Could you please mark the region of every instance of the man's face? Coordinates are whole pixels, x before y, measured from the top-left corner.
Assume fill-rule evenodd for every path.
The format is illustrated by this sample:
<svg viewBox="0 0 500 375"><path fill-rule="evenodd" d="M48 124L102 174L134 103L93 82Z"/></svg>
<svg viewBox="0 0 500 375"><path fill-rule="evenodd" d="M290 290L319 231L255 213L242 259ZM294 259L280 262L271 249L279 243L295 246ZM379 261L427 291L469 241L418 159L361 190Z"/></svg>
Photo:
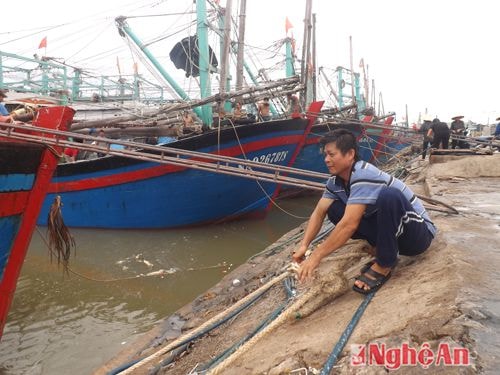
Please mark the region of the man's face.
<svg viewBox="0 0 500 375"><path fill-rule="evenodd" d="M355 151L351 149L344 156L341 152L337 147L335 143L327 143L324 149L325 163L329 171L333 175L340 175L348 173L354 161Z"/></svg>

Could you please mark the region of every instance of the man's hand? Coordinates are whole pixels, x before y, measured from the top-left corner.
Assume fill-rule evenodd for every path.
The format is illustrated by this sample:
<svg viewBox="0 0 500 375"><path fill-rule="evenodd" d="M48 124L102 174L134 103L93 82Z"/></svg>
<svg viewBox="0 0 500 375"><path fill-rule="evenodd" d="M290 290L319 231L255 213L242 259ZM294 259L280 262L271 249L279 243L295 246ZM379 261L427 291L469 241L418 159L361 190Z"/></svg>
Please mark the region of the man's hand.
<svg viewBox="0 0 500 375"><path fill-rule="evenodd" d="M305 254L307 250L307 246L301 245L299 248L292 253L292 258L295 262L300 264L305 258Z"/></svg>
<svg viewBox="0 0 500 375"><path fill-rule="evenodd" d="M313 275L314 270L316 269L320 262L314 255L314 252L313 254L301 264L299 270L297 271L297 275L299 282L303 282L312 277Z"/></svg>

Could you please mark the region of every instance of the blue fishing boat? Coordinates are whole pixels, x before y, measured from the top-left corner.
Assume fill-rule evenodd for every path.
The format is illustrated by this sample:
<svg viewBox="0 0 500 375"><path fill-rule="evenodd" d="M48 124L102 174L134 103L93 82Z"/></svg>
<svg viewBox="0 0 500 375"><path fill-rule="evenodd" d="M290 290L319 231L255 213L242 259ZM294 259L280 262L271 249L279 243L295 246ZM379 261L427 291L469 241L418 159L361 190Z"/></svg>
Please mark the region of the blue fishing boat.
<svg viewBox="0 0 500 375"><path fill-rule="evenodd" d="M406 137L392 137L393 130L391 129L392 117L388 118L383 124L372 124L372 116L366 116L363 121L353 121L345 120L335 123L330 123L326 122L313 125L304 146L298 156L294 164L295 168L303 169L318 172L329 173L324 162L324 157L320 149L319 142L322 136L328 132L337 128L344 128L356 135L359 147L359 152L361 159L375 164L381 164L396 152L407 146L411 143L411 139Z"/></svg>
<svg viewBox="0 0 500 375"><path fill-rule="evenodd" d="M129 159L118 156L107 156L102 158L59 165L49 186L49 193L43 205L38 221L39 225L46 225L49 208L55 196L60 195L63 204L62 212L66 225L74 227L119 228L170 228L192 226L224 221L245 216L262 216L269 210L271 197L275 196L279 185L272 182L260 182L235 176L156 163ZM170 143L168 147L234 157L282 166L292 166L316 117L287 119L257 124L246 124L209 131ZM309 113L318 113L322 102L313 104Z"/></svg>
<svg viewBox="0 0 500 375"><path fill-rule="evenodd" d="M50 180L58 162L58 150L40 143L12 139L5 127L0 125L0 179L0 338L4 327L15 290L17 281L36 222L43 201L49 186ZM68 107L41 108L32 124L38 128L46 128L60 130L66 130L73 117L74 111ZM17 132L12 130L11 135Z"/></svg>

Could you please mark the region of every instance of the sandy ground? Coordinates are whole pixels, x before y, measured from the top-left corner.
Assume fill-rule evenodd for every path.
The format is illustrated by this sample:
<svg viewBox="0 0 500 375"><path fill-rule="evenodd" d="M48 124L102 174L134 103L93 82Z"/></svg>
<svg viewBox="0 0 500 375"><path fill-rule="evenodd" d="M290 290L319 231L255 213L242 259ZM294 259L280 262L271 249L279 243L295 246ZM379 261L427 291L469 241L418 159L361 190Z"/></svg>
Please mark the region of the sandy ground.
<svg viewBox="0 0 500 375"><path fill-rule="evenodd" d="M431 215L440 231L426 253L416 257L402 257L391 278L375 295L353 332L332 373L345 374L380 374L388 372L383 366L368 366L354 367L350 365L352 344L384 343L389 347L400 347L404 342L419 350L426 343L436 352L438 345L445 343L470 350L472 363L468 366L450 367L430 365L425 374L479 373L484 365L468 332L477 324L461 291L483 277L475 268L468 250L477 245L494 250L500 240L499 221L500 209L497 205L488 212L479 202L487 204L493 195L500 202L497 189L500 184L500 154L489 156L469 156L447 161L447 157L434 158L432 163L417 161L412 166L413 170L407 181L416 192L445 202L460 210L459 216L431 210ZM299 285L295 299L290 302L280 318L281 322L231 358L230 363L218 372L224 374L308 374L321 369L331 351L362 301L363 296L351 290L353 279L359 272L360 267L371 258L363 252L364 241L350 241L347 245L324 260L318 270L315 280ZM261 254L239 267L212 288L150 332L96 372L102 374L134 358L148 356L199 326L277 276L289 265L291 253L300 240L303 226L289 233ZM267 316L286 301L286 293L282 283L278 283L256 303L236 317L193 342L185 352L170 365L156 370L163 374L180 374L195 373L214 357L249 333ZM162 356L131 372L135 374L146 374L166 356ZM418 365L403 368L396 372L406 374L423 373L423 368ZM305 301L302 307L295 309L292 304Z"/></svg>

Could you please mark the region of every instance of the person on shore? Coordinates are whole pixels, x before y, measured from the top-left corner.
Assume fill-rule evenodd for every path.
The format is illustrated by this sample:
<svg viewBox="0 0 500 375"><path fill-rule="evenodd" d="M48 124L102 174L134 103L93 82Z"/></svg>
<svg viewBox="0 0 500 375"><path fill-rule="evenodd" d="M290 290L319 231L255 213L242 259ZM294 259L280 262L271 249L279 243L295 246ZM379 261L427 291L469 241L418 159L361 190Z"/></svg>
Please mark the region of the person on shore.
<svg viewBox="0 0 500 375"><path fill-rule="evenodd" d="M312 276L322 259L345 244L348 239L365 239L372 247L376 259L363 267L353 286L354 290L365 295L378 289L390 278L392 270L396 265L398 255L414 256L422 253L428 249L436 233L436 228L430 219L421 202L403 182L364 161L360 161L356 139L354 134L345 129L337 129L326 134L320 141L324 151L326 165L332 175L327 182L323 195L318 202L310 218L302 241L291 257L301 265L297 272L299 281L303 282ZM304 260L307 249L320 230L326 215L336 226L324 241Z"/></svg>
<svg viewBox="0 0 500 375"><path fill-rule="evenodd" d="M425 160L427 151L432 141L432 138L428 136L429 129L431 128L431 121L430 117L426 116L424 118L423 124L421 125L420 132L423 136L422 160Z"/></svg>
<svg viewBox="0 0 500 375"><path fill-rule="evenodd" d="M496 125L495 131L493 135L494 139L500 139L500 122ZM500 116L499 118L498 116L496 119L496 121L500 121Z"/></svg>
<svg viewBox="0 0 500 375"><path fill-rule="evenodd" d="M458 137L463 137L465 134L465 125L463 121L461 120L464 116L459 115L461 116L456 116L452 118L453 121L450 126L451 135L454 136L454 137L451 141L451 149L454 149L458 147L461 148L460 146L463 142L455 137Z"/></svg>
<svg viewBox="0 0 500 375"><path fill-rule="evenodd" d="M301 108L298 97L297 96L290 93L287 94L287 99L288 105L287 112L290 117L295 118L300 117L301 109Z"/></svg>
<svg viewBox="0 0 500 375"><path fill-rule="evenodd" d="M262 121L271 121L269 97L265 97L262 102L258 104L258 112L259 116Z"/></svg>
<svg viewBox="0 0 500 375"><path fill-rule="evenodd" d="M431 127L428 132L429 137L433 136L432 148L438 149L441 146L442 149L448 149L449 140L450 136L450 130L447 124L441 121L436 117L432 122Z"/></svg>

